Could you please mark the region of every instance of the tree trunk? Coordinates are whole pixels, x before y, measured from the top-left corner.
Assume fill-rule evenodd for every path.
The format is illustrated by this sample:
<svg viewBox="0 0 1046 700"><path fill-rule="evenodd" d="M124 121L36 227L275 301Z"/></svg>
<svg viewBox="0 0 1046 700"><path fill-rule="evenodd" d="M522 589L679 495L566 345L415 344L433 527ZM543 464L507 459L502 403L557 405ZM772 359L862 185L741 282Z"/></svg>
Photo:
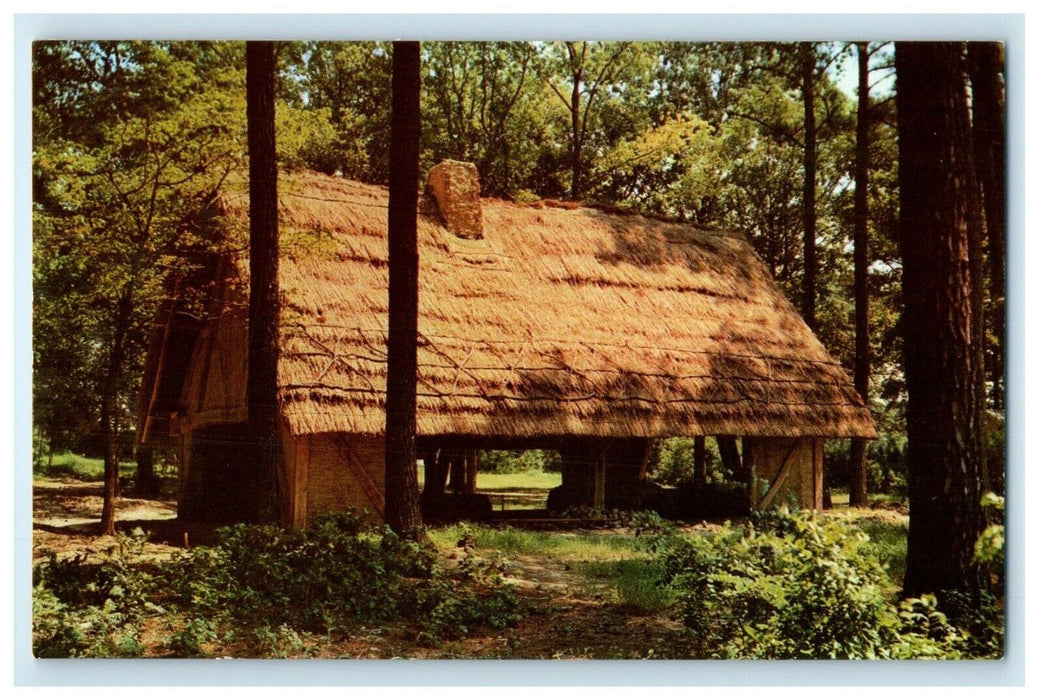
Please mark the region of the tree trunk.
<svg viewBox="0 0 1046 700"><path fill-rule="evenodd" d="M978 349L973 282L971 235L976 214L970 202L971 138L963 70L963 46L959 43L898 43L896 48L901 234L904 352L908 399L910 525L904 592L906 596L946 590L977 591L985 581L982 568L972 562L974 544L986 522L980 503L984 457L981 436L983 404L978 400L977 373Z"/></svg>
<svg viewBox="0 0 1046 700"><path fill-rule="evenodd" d="M117 312L113 322L113 341L109 354L106 374L101 393L100 424L104 449L103 505L100 525L102 535L115 535L115 513L116 501L119 496L119 466L117 412L117 387L119 378L122 372L125 358L127 336L130 326L133 306L132 287L126 286L117 303Z"/></svg>
<svg viewBox="0 0 1046 700"><path fill-rule="evenodd" d="M581 195L581 181L583 173L582 148L581 101L581 84L583 80L581 68L574 69L571 99L571 184L570 201L577 201Z"/></svg>
<svg viewBox="0 0 1046 700"><path fill-rule="evenodd" d="M246 453L254 455L253 465L246 465L257 473L257 486L253 489L252 518L260 523L279 520L279 476L277 371L279 334L279 250L277 208L277 169L275 145L275 89L276 51L273 42L248 41L247 46L247 97L250 221L250 272L247 398L249 432L254 443Z"/></svg>
<svg viewBox="0 0 1046 700"><path fill-rule="evenodd" d="M420 117L420 46L418 42L395 42L393 50L392 115L388 217L389 223L389 317L385 452L385 516L388 523L397 534L420 537L423 532L418 490L415 454L418 294L417 208L419 173Z"/></svg>
<svg viewBox="0 0 1046 700"><path fill-rule="evenodd" d="M991 397L993 408L1002 409L1004 405L1006 316L1005 295L1005 227L1006 223L1005 200L1005 101L1002 77L1004 66L1003 45L995 42L969 42L968 47L968 59L973 99L973 140L977 172L984 210L988 258L988 273L990 328L994 340L987 369L992 387Z"/></svg>
<svg viewBox="0 0 1046 700"><path fill-rule="evenodd" d="M818 267L816 243L816 206L817 130L816 117L814 109L815 93L816 44L805 42L802 46L802 80L801 87L804 109L804 176L803 199L803 248L804 252L802 298L802 313L805 323L817 333L816 308Z"/></svg>
<svg viewBox="0 0 1046 700"><path fill-rule="evenodd" d="M867 404L870 367L870 352L868 306L868 184L870 127L869 122L868 43L857 43L858 69L858 94L855 166L854 219L854 271L855 327L854 380L856 390ZM850 443L850 483L849 506L854 507L864 507L868 506L867 491L867 467L866 440L852 439Z"/></svg>

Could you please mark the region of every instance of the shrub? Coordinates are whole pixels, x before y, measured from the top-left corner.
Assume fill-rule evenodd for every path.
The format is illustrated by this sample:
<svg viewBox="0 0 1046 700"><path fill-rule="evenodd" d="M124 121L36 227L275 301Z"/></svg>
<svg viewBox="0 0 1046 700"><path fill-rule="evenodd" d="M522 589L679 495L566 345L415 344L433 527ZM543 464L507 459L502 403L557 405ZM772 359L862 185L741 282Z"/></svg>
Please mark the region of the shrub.
<svg viewBox="0 0 1046 700"><path fill-rule="evenodd" d="M545 450L529 450L521 451L499 450L492 450L479 453L478 470L483 472L505 474L520 473L534 471L544 471L548 472L557 471L561 468L561 458L557 452Z"/></svg>
<svg viewBox="0 0 1046 700"><path fill-rule="evenodd" d="M894 493L901 496L907 496L907 473L906 469L907 449L907 435L903 432L884 432L877 440L869 444L867 453L868 459L868 487L870 491L882 493Z"/></svg>
<svg viewBox="0 0 1046 700"><path fill-rule="evenodd" d="M884 595L884 570L867 544L867 536L808 513L791 514L782 510L754 514L747 530L724 528L712 538L691 540L676 537L665 541L661 554L668 584L675 590L678 616L695 634L700 654L713 658L792 659L805 658L953 658L997 656L1002 650L1002 614L990 596L957 596L949 593L940 606L954 612L952 621L938 608L938 600L932 595L891 604Z"/></svg>
<svg viewBox="0 0 1046 700"><path fill-rule="evenodd" d="M445 572L437 563L437 552L431 544L398 537L390 530L369 527L357 511L319 517L310 527L295 531L269 526L237 525L220 531L218 544L212 549L196 549L183 557L173 585L184 605L230 618L239 627L255 626L254 647L294 649L293 639L280 629L322 633L346 630L355 625L406 618L416 620L427 634L436 637L459 633L483 622L495 626L509 621L516 601L505 585L493 575L481 579L474 572Z"/></svg>
<svg viewBox="0 0 1046 700"><path fill-rule="evenodd" d="M146 614L163 610L149 600L152 576L145 567L131 566L128 558L139 551L146 537L139 531L132 537L119 537L113 556L100 563L90 563L84 555L62 560L53 552L33 570L33 649L36 656L44 658L73 657L124 657L141 655L143 648L139 640L141 622Z"/></svg>
<svg viewBox="0 0 1046 700"><path fill-rule="evenodd" d="M877 624L887 605L882 592L883 573L877 562L858 553L859 540L839 527L822 524L808 513L793 515L783 511L758 515L747 532L726 528L709 540L679 541L666 553L666 572L678 594L680 614L684 623L696 632L705 653L715 658L871 658L880 644Z"/></svg>
<svg viewBox="0 0 1046 700"><path fill-rule="evenodd" d="M688 438L670 438L660 441L657 445L656 459L650 473L650 478L657 483L667 486L677 487L693 483L693 440Z"/></svg>

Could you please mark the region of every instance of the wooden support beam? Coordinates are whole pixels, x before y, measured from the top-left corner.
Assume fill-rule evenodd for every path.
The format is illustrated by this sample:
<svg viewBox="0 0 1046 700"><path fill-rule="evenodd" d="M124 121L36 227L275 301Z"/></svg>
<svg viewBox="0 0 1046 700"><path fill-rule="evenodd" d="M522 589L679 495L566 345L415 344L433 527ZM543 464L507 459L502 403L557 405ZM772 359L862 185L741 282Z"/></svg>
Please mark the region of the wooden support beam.
<svg viewBox="0 0 1046 700"><path fill-rule="evenodd" d="M693 484L699 488L704 487L707 483L707 458L705 436L699 436L694 438L693 452L694 458Z"/></svg>
<svg viewBox="0 0 1046 700"><path fill-rule="evenodd" d="M759 500L755 508L757 510L764 510L769 508L777 494L780 490L795 463L795 459L804 440L801 438L795 440L786 456L782 461L775 477L771 483L766 493Z"/></svg>
<svg viewBox="0 0 1046 700"><path fill-rule="evenodd" d="M466 488L466 468L464 458L464 451L456 449L449 450L450 472L450 480L449 487L452 492L457 493L464 493Z"/></svg>
<svg viewBox="0 0 1046 700"><path fill-rule="evenodd" d="M308 489L309 445L310 436L305 435L294 438L293 492L291 520L295 527L303 527L307 524L308 510Z"/></svg>
<svg viewBox="0 0 1046 700"><path fill-rule="evenodd" d="M468 494L472 494L476 493L477 483L478 461L478 450L470 449L465 451L464 459L465 477L464 492Z"/></svg>
<svg viewBox="0 0 1046 700"><path fill-rule="evenodd" d="M591 478L593 498L593 507L597 509L601 509L605 508L606 502L606 454L601 454L596 464L592 465L592 471Z"/></svg>
<svg viewBox="0 0 1046 700"><path fill-rule="evenodd" d="M430 497L441 495L445 492L447 481L451 467L450 452L445 450L429 451L424 455L424 471L425 481L423 491L423 495Z"/></svg>

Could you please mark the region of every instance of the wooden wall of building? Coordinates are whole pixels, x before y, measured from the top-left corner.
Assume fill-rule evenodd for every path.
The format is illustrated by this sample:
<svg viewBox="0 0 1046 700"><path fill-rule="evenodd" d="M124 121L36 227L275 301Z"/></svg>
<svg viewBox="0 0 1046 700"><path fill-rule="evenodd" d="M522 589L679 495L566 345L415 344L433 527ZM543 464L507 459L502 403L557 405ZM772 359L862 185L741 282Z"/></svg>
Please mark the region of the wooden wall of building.
<svg viewBox="0 0 1046 700"><path fill-rule="evenodd" d="M752 486L752 503L754 509L776 508L782 505L819 511L823 506L822 486L823 482L823 439L806 437L802 438L748 438L747 446L751 451L753 473Z"/></svg>
<svg viewBox="0 0 1046 700"><path fill-rule="evenodd" d="M377 522L384 516L384 440L379 437L350 436L341 434L318 434L291 438L288 434L283 441L285 468L286 499L293 524L301 527L317 515L330 512L340 512L350 507L368 510Z"/></svg>

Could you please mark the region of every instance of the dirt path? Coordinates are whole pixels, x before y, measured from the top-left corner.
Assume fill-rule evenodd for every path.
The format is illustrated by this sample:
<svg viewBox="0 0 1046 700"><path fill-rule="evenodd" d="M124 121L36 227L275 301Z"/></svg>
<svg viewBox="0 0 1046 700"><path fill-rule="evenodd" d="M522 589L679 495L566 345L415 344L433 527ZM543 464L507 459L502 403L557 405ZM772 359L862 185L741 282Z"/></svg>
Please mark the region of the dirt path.
<svg viewBox="0 0 1046 700"><path fill-rule="evenodd" d="M36 563L49 551L63 556L83 553L90 555L106 553L118 544L114 537L98 537L97 532L102 506L102 483L42 478L35 478L33 485L33 558ZM144 529L158 528L176 518L176 502L172 500L151 500L131 498L118 498L116 506L117 527L122 530L140 526ZM176 548L165 545L149 543L146 547L146 554L153 556L170 555Z"/></svg>

